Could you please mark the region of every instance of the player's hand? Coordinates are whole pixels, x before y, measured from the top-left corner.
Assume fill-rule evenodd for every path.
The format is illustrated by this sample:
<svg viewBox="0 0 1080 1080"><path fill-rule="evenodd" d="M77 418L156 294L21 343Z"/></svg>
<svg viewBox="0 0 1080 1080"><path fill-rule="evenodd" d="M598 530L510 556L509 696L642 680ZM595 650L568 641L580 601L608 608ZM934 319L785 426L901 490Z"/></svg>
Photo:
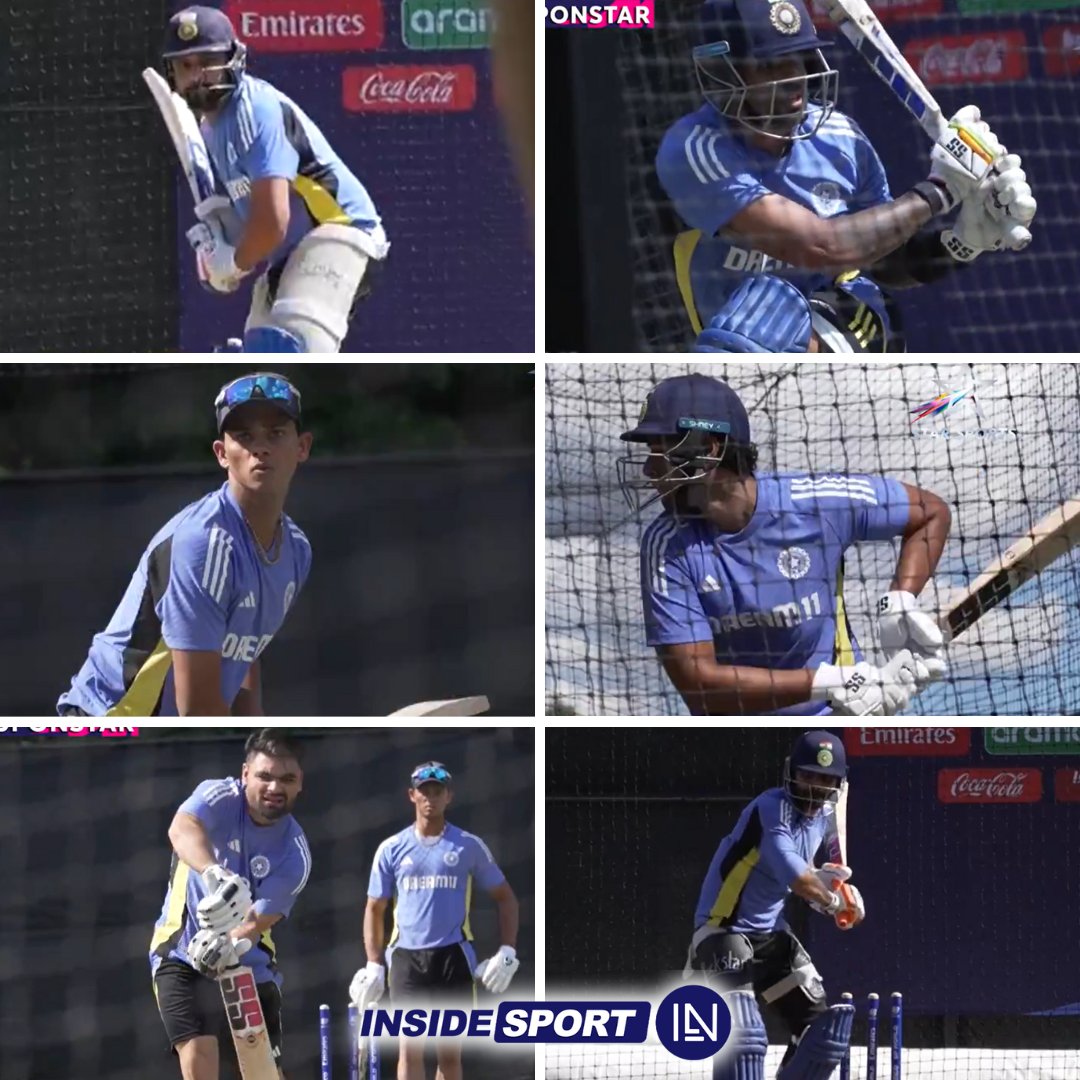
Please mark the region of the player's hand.
<svg viewBox="0 0 1080 1080"><path fill-rule="evenodd" d="M834 920L839 929L848 930L864 921L866 915L864 902L858 889L854 885L845 884L838 892L842 904L834 914Z"/></svg>
<svg viewBox="0 0 1080 1080"><path fill-rule="evenodd" d="M852 666L821 664L815 672L811 693L811 701L828 701L838 715L866 716L894 715L907 706L917 691L920 680L929 681L929 672L909 650L901 650L880 669L865 661Z"/></svg>
<svg viewBox="0 0 1080 1080"><path fill-rule="evenodd" d="M236 290L246 273L235 265L235 248L226 241L223 229L213 221L198 223L187 230L186 236L196 255L200 279L215 292L230 293Z"/></svg>
<svg viewBox="0 0 1080 1080"><path fill-rule="evenodd" d="M485 989L494 994L504 993L508 988L514 975L521 966L513 947L502 945L493 957L478 964L475 970L475 977Z"/></svg>
<svg viewBox="0 0 1080 1080"><path fill-rule="evenodd" d="M1030 241L1031 235L1029 230L1037 209L1037 204L1023 168L1020 156L1016 154L1005 154L995 165L979 192L981 200L989 214L1003 225L1002 246L1010 250L1022 250Z"/></svg>
<svg viewBox="0 0 1080 1080"><path fill-rule="evenodd" d="M244 884L243 878L219 864L211 864L200 874L208 895L218 891L230 883Z"/></svg>
<svg viewBox="0 0 1080 1080"><path fill-rule="evenodd" d="M254 901L247 881L235 875L231 875L231 880L220 886L211 894L202 899L197 906L197 919L200 929L208 929L220 933L226 933L240 926L244 921Z"/></svg>
<svg viewBox="0 0 1080 1080"><path fill-rule="evenodd" d="M878 600L879 630L882 649L890 659L900 651L907 650L920 660L926 671L926 679L919 682L919 690L930 682L942 680L948 672L943 635L935 620L929 615L918 610L918 600L911 592L897 590L886 593Z"/></svg>
<svg viewBox="0 0 1080 1080"><path fill-rule="evenodd" d="M386 973L384 965L368 962L365 967L359 970L354 976L350 984L349 991L350 1000L361 1010L377 1003L384 994Z"/></svg>
<svg viewBox="0 0 1080 1080"><path fill-rule="evenodd" d="M931 150L931 169L929 178L941 191L945 198L944 211L948 211L975 193L995 162L1007 153L974 104L960 109L950 120L947 131Z"/></svg>
<svg viewBox="0 0 1080 1080"><path fill-rule="evenodd" d="M248 938L233 939L227 934L204 929L197 932L188 944L187 953L192 964L199 973L209 977L216 978L230 968L237 966L240 960L252 947L252 942Z"/></svg>

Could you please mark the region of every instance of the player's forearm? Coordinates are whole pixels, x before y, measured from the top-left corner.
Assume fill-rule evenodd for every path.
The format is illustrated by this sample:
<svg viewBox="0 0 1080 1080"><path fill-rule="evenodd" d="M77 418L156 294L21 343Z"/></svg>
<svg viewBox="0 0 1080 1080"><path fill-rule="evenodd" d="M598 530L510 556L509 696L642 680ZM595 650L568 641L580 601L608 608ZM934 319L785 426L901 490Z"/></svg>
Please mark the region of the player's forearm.
<svg viewBox="0 0 1080 1080"><path fill-rule="evenodd" d="M497 901L497 906L500 940L500 944L516 948L517 938L519 930L519 903L516 897L512 895Z"/></svg>
<svg viewBox="0 0 1080 1080"><path fill-rule="evenodd" d="M261 262L269 258L285 237L288 228L274 218L260 218L254 217L248 222L234 256L237 268L243 271L251 270Z"/></svg>
<svg viewBox="0 0 1080 1080"><path fill-rule="evenodd" d="M664 664L691 712L696 715L754 715L808 702L811 698L813 672L801 669L777 670L745 666L729 666L698 660L693 665L693 670L673 673L670 665Z"/></svg>
<svg viewBox="0 0 1080 1080"><path fill-rule="evenodd" d="M365 910L363 926L363 934L366 956L369 963L383 964L385 956L385 922L383 913L369 906Z"/></svg>
<svg viewBox="0 0 1080 1080"><path fill-rule="evenodd" d="M204 828L198 821L186 815L178 815L171 824L168 835L173 850L179 859L200 875L210 866L217 862L214 852Z"/></svg>
<svg viewBox="0 0 1080 1080"><path fill-rule="evenodd" d="M809 868L791 884L791 890L798 897L811 903L815 903L827 909L833 902L833 895L823 884L812 868Z"/></svg>
<svg viewBox="0 0 1080 1080"><path fill-rule="evenodd" d="M850 214L824 220L828 232L821 261L835 268L869 267L900 247L931 219L932 213L929 204L917 194L909 192L893 201Z"/></svg>
<svg viewBox="0 0 1080 1080"><path fill-rule="evenodd" d="M912 500L912 523L903 538L894 577L890 589L896 591L905 591L918 596L936 569L949 534L951 523L951 512L947 504L936 495L916 489L909 489Z"/></svg>
<svg viewBox="0 0 1080 1080"><path fill-rule="evenodd" d="M209 693L198 698L182 696L178 691L177 698L178 715L182 717L228 717L232 713L229 705L220 693L215 694Z"/></svg>

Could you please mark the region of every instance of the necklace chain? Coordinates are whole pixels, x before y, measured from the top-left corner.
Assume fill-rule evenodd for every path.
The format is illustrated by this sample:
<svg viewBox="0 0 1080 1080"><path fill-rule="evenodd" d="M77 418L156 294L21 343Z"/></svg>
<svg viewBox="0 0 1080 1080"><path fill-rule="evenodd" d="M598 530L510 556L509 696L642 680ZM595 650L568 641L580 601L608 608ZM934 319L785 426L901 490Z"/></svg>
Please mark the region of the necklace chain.
<svg viewBox="0 0 1080 1080"><path fill-rule="evenodd" d="M250 532L260 559L265 565L273 566L280 560L282 552L283 531L281 518L279 518L275 531L274 538L271 543L269 551L263 547L251 523L244 513L243 518ZM271 557L271 552L276 549L276 554Z"/></svg>

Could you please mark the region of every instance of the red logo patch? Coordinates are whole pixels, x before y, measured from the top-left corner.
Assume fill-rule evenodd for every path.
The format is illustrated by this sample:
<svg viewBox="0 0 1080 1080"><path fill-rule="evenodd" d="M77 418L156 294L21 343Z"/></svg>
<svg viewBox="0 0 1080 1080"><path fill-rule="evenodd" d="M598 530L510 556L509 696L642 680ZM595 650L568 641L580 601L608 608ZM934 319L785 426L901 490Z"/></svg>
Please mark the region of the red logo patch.
<svg viewBox="0 0 1080 1080"><path fill-rule="evenodd" d="M1043 32L1042 48L1047 75L1061 77L1080 72L1080 23L1054 25Z"/></svg>
<svg viewBox="0 0 1080 1080"><path fill-rule="evenodd" d="M855 757L878 756L961 756L969 753L971 742L971 729L952 727L922 728L901 727L872 727L868 728L845 728L844 741L848 755Z"/></svg>
<svg viewBox="0 0 1080 1080"><path fill-rule="evenodd" d="M1018 30L956 35L939 38L925 38L912 41L904 50L905 55L927 86L1011 82L1027 77L1028 69L1025 32Z"/></svg>
<svg viewBox="0 0 1080 1080"><path fill-rule="evenodd" d="M938 775L938 799L944 803L1033 803L1041 800L1043 791L1041 771L1031 768L1004 769L986 768L942 769Z"/></svg>
<svg viewBox="0 0 1080 1080"><path fill-rule="evenodd" d="M470 65L382 65L345 68L343 80L344 108L356 112L459 112L473 109L477 99L477 85L476 70Z"/></svg>
<svg viewBox="0 0 1080 1080"><path fill-rule="evenodd" d="M1055 771L1054 783L1055 801L1061 803L1080 802L1080 769L1070 768L1060 768Z"/></svg>
<svg viewBox="0 0 1080 1080"><path fill-rule="evenodd" d="M378 0L228 0L224 9L232 21L239 38L251 46L255 53L274 53L360 51L379 48L385 37L382 3Z"/></svg>

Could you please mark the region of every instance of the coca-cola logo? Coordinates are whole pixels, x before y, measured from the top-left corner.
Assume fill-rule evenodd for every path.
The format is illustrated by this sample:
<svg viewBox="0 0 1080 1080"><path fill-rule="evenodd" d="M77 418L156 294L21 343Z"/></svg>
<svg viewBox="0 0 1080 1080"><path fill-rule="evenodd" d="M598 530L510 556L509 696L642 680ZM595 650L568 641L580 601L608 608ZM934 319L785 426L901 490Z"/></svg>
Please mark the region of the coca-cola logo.
<svg viewBox="0 0 1080 1080"><path fill-rule="evenodd" d="M918 39L910 43L904 51L910 62L927 85L951 85L1010 82L1025 78L1028 73L1026 38L1023 31L1002 31L990 33L956 35L933 39Z"/></svg>
<svg viewBox="0 0 1080 1080"><path fill-rule="evenodd" d="M1038 769L1026 768L1007 769L973 768L969 769L941 769L938 775L938 796L940 801L946 803L1029 803L1041 801L1042 796L1042 775Z"/></svg>
<svg viewBox="0 0 1080 1080"><path fill-rule="evenodd" d="M1054 25L1043 32L1042 40L1042 50L1047 75L1053 77L1068 76L1080 71L1080 23Z"/></svg>
<svg viewBox="0 0 1080 1080"><path fill-rule="evenodd" d="M971 744L971 729L956 727L891 727L879 726L866 728L848 728L844 730L845 747L849 755L854 757L879 756L907 757L912 756L964 756L969 752Z"/></svg>
<svg viewBox="0 0 1080 1080"><path fill-rule="evenodd" d="M383 8L379 0L228 0L224 9L233 22L239 37L250 45L256 53L272 53L360 51L378 48L385 40Z"/></svg>
<svg viewBox="0 0 1080 1080"><path fill-rule="evenodd" d="M346 110L358 112L443 112L468 111L475 107L477 96L476 70L471 65L380 65L346 68L343 77L343 99Z"/></svg>

